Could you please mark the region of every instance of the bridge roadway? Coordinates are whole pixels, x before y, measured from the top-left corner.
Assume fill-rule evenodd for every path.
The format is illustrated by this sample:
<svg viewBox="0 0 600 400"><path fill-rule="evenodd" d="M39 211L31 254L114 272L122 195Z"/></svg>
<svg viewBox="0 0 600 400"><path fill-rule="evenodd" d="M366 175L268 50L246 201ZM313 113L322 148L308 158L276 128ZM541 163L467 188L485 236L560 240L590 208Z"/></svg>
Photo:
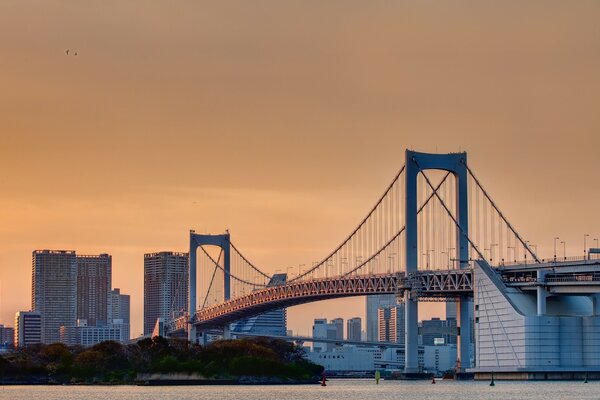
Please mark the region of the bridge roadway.
<svg viewBox="0 0 600 400"><path fill-rule="evenodd" d="M420 271L415 274L396 273L364 275L340 276L293 282L279 286L268 287L225 302L198 310L190 321L184 316L168 322L167 331L172 332L186 329L189 322L199 330L221 328L235 321L275 309L329 299L377 294L394 294L401 296L408 290L421 300L452 299L459 295L473 293L473 283L472 268L462 269ZM600 260L576 259L572 258L565 261L553 261L541 263L519 263L514 265L504 264L493 268L508 286L516 287L524 291L535 290L542 284L550 294L585 294L600 293ZM546 274L542 282L538 282L537 275L538 270L544 270Z"/></svg>
<svg viewBox="0 0 600 400"><path fill-rule="evenodd" d="M304 336L289 336L269 335L270 338L296 342L297 343L311 342L318 343L332 343L336 345L352 345L360 347L402 348L404 348L404 343L376 341L352 340L341 339L319 338ZM448 327L442 327L428 328L427 333L446 335L458 335L458 330L456 326L450 326ZM231 332L231 337L263 337L265 334L260 334L240 332ZM419 334L422 334L423 328L419 326Z"/></svg>
<svg viewBox="0 0 600 400"><path fill-rule="evenodd" d="M446 297L472 293L471 269L440 271L421 271L414 275L407 276L403 273L378 274L350 276L340 276L293 282L279 286L268 287L234 299L209 307L197 311L192 322L199 330L225 326L237 320L264 312L273 309L283 308L306 303L343 297L362 296L373 294L393 294L402 295L406 289L411 290L419 297Z"/></svg>
<svg viewBox="0 0 600 400"><path fill-rule="evenodd" d="M369 341L361 341L319 338L300 336L289 336L269 335L269 338L276 339L281 339L287 341L291 341L299 343L307 342L324 343L331 343L337 345L352 345L362 347L400 348L404 348L404 343ZM234 332L230 332L232 337L262 337L265 335L258 334Z"/></svg>

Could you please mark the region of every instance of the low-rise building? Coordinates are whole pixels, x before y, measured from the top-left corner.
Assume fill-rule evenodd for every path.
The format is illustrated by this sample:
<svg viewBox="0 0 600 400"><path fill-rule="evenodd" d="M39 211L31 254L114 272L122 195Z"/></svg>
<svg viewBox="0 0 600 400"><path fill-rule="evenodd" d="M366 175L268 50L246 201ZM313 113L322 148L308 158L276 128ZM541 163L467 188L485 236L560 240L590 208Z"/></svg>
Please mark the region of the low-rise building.
<svg viewBox="0 0 600 400"><path fill-rule="evenodd" d="M0 324L0 348L8 349L13 347L14 345L14 328L10 327L6 327L2 324Z"/></svg>
<svg viewBox="0 0 600 400"><path fill-rule="evenodd" d="M40 312L34 311L20 311L16 313L15 318L14 344L15 348L24 347L35 344L38 344L42 342L42 317Z"/></svg>
<svg viewBox="0 0 600 400"><path fill-rule="evenodd" d="M78 320L76 326L69 327L63 326L60 327L60 336L61 342L70 345L79 345L87 347L106 341L112 341L125 342L123 324L123 320L113 320L112 325L98 326L88 326L86 320Z"/></svg>

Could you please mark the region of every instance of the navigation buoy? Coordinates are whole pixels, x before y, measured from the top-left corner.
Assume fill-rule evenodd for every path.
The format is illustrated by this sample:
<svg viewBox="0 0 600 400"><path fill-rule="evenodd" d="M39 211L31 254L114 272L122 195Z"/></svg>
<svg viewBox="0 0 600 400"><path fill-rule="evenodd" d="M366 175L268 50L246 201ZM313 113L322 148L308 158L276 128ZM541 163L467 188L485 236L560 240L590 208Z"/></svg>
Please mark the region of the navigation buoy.
<svg viewBox="0 0 600 400"><path fill-rule="evenodd" d="M432 379L431 384L436 384L435 377L436 376L432 376Z"/></svg>
<svg viewBox="0 0 600 400"><path fill-rule="evenodd" d="M380 371L378 370L375 371L375 376L376 384L379 384L380 376Z"/></svg>
<svg viewBox="0 0 600 400"><path fill-rule="evenodd" d="M491 381L489 386L495 386L494 375L492 371L491 376Z"/></svg>

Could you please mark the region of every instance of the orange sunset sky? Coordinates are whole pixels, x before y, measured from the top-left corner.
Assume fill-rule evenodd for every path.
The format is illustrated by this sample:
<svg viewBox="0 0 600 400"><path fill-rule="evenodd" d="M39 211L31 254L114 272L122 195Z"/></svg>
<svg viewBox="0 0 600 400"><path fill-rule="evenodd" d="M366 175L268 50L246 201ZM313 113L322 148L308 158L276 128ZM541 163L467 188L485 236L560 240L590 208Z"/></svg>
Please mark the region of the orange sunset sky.
<svg viewBox="0 0 600 400"><path fill-rule="evenodd" d="M461 2L429 1L175 1L5 1L0 1L0 322L12 326L15 311L31 308L31 252L35 249L75 249L79 254L108 252L113 255L113 285L132 295L132 336L142 331L143 287L143 253L164 250L187 251L188 230L216 233L229 229L235 244L254 262L269 272L319 260L341 241L367 212L403 163L405 148L435 152L468 151L471 167L518 230L546 256L552 255L552 238L560 235L571 255L583 254L583 234L600 237L600 1ZM288 328L307 335L314 317L351 317L364 315L364 299L345 299L290 308ZM422 318L439 313L439 305L427 305Z"/></svg>

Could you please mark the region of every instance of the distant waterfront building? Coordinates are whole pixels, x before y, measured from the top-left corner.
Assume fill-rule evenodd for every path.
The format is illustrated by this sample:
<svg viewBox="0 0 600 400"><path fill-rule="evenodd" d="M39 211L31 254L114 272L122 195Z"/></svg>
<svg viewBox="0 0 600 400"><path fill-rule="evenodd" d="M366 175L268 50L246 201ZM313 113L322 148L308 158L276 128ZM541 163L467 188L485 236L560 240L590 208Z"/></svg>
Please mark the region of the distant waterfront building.
<svg viewBox="0 0 600 400"><path fill-rule="evenodd" d="M42 334L41 339L44 344L59 342L60 336L60 326L71 326L75 324L77 312L77 263L75 251L55 250L35 250L32 255L32 310L40 313L42 317Z"/></svg>
<svg viewBox="0 0 600 400"><path fill-rule="evenodd" d="M231 329L231 333L246 333L270 335L283 336L287 335L287 313L285 308L273 310L247 318L238 321L232 324ZM274 274L268 284L267 287L277 286L285 283L287 279L287 274Z"/></svg>
<svg viewBox="0 0 600 400"><path fill-rule="evenodd" d="M319 352L307 352L307 358L311 361L322 366L329 372L373 371L374 369L374 351L367 351L363 348L352 346L344 346L327 351Z"/></svg>
<svg viewBox="0 0 600 400"><path fill-rule="evenodd" d="M122 321L121 326L123 341L130 341L130 295L121 294L119 288L115 288L109 293L108 310L109 325L115 325L114 321Z"/></svg>
<svg viewBox="0 0 600 400"><path fill-rule="evenodd" d="M6 327L2 324L0 324L0 347L8 348L12 348L13 347L15 338L14 339L15 333L14 328L10 327Z"/></svg>
<svg viewBox="0 0 600 400"><path fill-rule="evenodd" d="M109 294L112 284L112 257L107 254L102 254L98 255L76 255L77 267L77 319L87 321L88 325L93 326L103 326L108 324L108 306Z"/></svg>
<svg viewBox="0 0 600 400"><path fill-rule="evenodd" d="M42 343L42 318L40 313L35 311L21 311L16 313L15 317L14 332L14 348L25 347L30 345Z"/></svg>
<svg viewBox="0 0 600 400"><path fill-rule="evenodd" d="M348 320L347 321L347 339L351 341L360 341L361 339L361 318L357 317L355 317Z"/></svg>
<svg viewBox="0 0 600 400"><path fill-rule="evenodd" d="M327 319L315 319L313 326L313 338L318 338L334 340L343 340L343 318L337 318L328 323ZM313 342L313 351L331 351L335 347L335 343L325 343Z"/></svg>
<svg viewBox="0 0 600 400"><path fill-rule="evenodd" d="M87 321L83 320L78 320L76 326L61 326L60 331L60 341L68 345L78 345L86 347L89 347L104 341L114 341L123 342L122 320L117 320L113 321L113 324L104 326L88 326Z"/></svg>
<svg viewBox="0 0 600 400"><path fill-rule="evenodd" d="M327 319L314 319L312 331L312 338L322 338L320 339L327 338L328 325ZM327 344L325 343L313 342L313 351L318 352L327 351Z"/></svg>
<svg viewBox="0 0 600 400"><path fill-rule="evenodd" d="M168 252L163 252L144 254L144 334L148 335L153 332L157 319L161 318L167 321L188 311L188 282L189 278L188 265L188 253Z"/></svg>
<svg viewBox="0 0 600 400"><path fill-rule="evenodd" d="M396 305L378 308L378 341L400 343L405 343L405 311L404 302Z"/></svg>
<svg viewBox="0 0 600 400"><path fill-rule="evenodd" d="M395 295L371 295L366 297L366 311L365 315L366 319L366 327L367 341L378 341L378 309L380 308L394 306L397 302Z"/></svg>

